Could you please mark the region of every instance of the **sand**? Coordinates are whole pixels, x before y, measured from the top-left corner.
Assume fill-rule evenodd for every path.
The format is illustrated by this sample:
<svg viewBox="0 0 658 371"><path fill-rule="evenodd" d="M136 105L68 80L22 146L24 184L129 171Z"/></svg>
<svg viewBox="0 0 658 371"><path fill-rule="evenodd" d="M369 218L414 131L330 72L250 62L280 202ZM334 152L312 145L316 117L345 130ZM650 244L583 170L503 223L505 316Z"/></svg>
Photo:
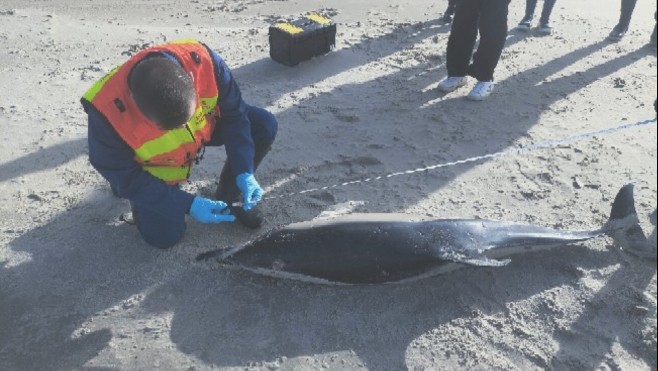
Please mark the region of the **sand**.
<svg viewBox="0 0 658 371"><path fill-rule="evenodd" d="M244 370L488 370L492 369L656 370L656 259L639 258L618 247L608 238L516 257L503 268L470 268L404 285L337 287L274 279L194 260L202 252L239 246L276 226L307 220L334 209L364 212L401 212L439 218L474 217L522 222L564 229L596 229L606 221L614 194L625 182L635 183L638 215L655 248L657 142L655 123L507 156L494 157L370 182L299 194L305 190L480 156L653 118L656 95L656 53L646 45L654 26L655 3L639 1L628 35L618 44L604 40L618 17L619 1L558 1L553 15L554 33L548 37L511 31L495 77L499 85L490 100L475 103L464 98L472 84L445 96L434 89L445 73L445 56L449 27L436 22L448 2L423 0L301 1L289 0L148 1L1 0L0 5L0 253L0 370ZM281 125L275 147L256 176L271 198L261 203L268 222L257 232L234 225L205 226L190 219L186 238L172 250L160 251L142 243L136 228L118 220L129 208L127 201L113 197L108 186L87 161L86 117L78 98L96 80L144 46L182 38L198 38L221 53L233 71L248 102L274 111ZM268 26L277 19L296 18L312 9L330 15L338 24L336 51L290 69L269 59ZM222 149L210 149L184 189L204 195L213 191L225 155ZM510 5L510 29L521 19L524 3L517 0Z"/></svg>

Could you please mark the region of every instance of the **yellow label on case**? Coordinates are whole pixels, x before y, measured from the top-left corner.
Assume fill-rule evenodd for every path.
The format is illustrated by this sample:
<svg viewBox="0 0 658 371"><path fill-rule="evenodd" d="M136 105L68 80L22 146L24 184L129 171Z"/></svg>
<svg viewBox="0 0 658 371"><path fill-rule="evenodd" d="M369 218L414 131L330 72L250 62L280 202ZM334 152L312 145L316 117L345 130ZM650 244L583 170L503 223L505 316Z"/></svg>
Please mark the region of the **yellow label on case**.
<svg viewBox="0 0 658 371"><path fill-rule="evenodd" d="M331 22L331 20L318 14L319 13L311 12L306 17L306 18L322 25L327 24Z"/></svg>
<svg viewBox="0 0 658 371"><path fill-rule="evenodd" d="M275 27L289 34L293 34L303 33L304 30L301 28L293 25L289 23L279 23L274 26Z"/></svg>

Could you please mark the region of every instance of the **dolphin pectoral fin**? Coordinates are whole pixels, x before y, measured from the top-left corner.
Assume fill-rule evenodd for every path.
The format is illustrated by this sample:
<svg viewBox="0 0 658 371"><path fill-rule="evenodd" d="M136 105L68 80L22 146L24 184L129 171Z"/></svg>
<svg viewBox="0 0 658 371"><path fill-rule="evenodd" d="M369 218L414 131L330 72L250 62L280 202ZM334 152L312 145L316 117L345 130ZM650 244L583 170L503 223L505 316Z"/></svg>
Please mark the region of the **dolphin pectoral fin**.
<svg viewBox="0 0 658 371"><path fill-rule="evenodd" d="M467 264L475 266L492 267L502 267L508 265L511 261L511 259L502 259L504 260L491 259L483 256L483 257L472 259L466 259L460 262Z"/></svg>
<svg viewBox="0 0 658 371"><path fill-rule="evenodd" d="M331 219L340 216L347 215L352 213L359 207L365 205L365 201L349 201L334 205L321 212L319 215L314 218L314 220L318 220Z"/></svg>
<svg viewBox="0 0 658 371"><path fill-rule="evenodd" d="M487 257L479 253L477 254L465 254L451 251L440 254L440 258L458 263L460 263L474 266L489 267L502 267L508 265L511 261L511 259L505 259L501 260L493 259Z"/></svg>

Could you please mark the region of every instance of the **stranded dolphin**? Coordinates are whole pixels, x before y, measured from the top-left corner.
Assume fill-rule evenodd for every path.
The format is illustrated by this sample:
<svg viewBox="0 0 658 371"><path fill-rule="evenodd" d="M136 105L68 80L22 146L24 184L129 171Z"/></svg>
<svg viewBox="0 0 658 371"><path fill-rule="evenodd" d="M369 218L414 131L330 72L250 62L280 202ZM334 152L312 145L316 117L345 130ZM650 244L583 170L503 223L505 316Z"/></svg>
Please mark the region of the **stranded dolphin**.
<svg viewBox="0 0 658 371"><path fill-rule="evenodd" d="M262 237L217 259L224 265L233 265L263 274L326 283L361 284L373 284L405 281L438 274L466 265L498 267L506 265L510 261L507 257L524 252L540 250L608 235L625 248L642 250L648 242L639 225L634 205L633 186L629 183L620 190L613 204L609 221L601 229L590 231L562 231L533 225L474 219L449 219L425 220L405 214L354 214L330 219L297 223L273 230ZM198 255L197 260L203 260L222 254L216 251Z"/></svg>

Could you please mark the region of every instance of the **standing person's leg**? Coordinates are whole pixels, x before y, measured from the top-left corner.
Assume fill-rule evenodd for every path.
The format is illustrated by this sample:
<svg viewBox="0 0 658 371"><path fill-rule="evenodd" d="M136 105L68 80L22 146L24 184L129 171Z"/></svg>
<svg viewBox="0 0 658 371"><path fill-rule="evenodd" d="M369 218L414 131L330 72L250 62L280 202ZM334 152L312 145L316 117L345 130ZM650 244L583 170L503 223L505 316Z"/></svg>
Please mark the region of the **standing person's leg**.
<svg viewBox="0 0 658 371"><path fill-rule="evenodd" d="M542 12L539 24L540 32L546 33L551 31L550 24L550 17L555 4L556 0L544 0L544 6L543 4Z"/></svg>
<svg viewBox="0 0 658 371"><path fill-rule="evenodd" d="M468 69L468 74L480 81L493 81L493 75L503 50L507 35L507 27L508 7L511 0L487 0L483 3L480 20L479 18L480 42L477 50L473 56L473 62Z"/></svg>
<svg viewBox="0 0 658 371"><path fill-rule="evenodd" d="M473 57L473 62L469 67L468 71L469 75L475 77L478 81L467 97L472 100L484 100L492 93L494 88L493 75L503 50L507 34L507 25L508 7L511 0L486 0L483 4L479 22L480 38L480 42L478 48Z"/></svg>
<svg viewBox="0 0 658 371"><path fill-rule="evenodd" d="M447 64L448 76L455 76L457 77L466 76L478 32L478 21L480 14L479 10L482 2L490 0L462 0L457 6L454 22L453 22L447 46Z"/></svg>
<svg viewBox="0 0 658 371"><path fill-rule="evenodd" d="M621 40L629 28L630 22L637 0L622 0L621 3L620 17L618 23L613 29L608 37L609 41L617 41Z"/></svg>
<svg viewBox="0 0 658 371"><path fill-rule="evenodd" d="M540 25L543 24L548 24L550 21L550 17L553 9L556 2L556 0L545 0L544 3L540 20Z"/></svg>
<svg viewBox="0 0 658 371"><path fill-rule="evenodd" d="M477 28L481 3L489 0L460 0L457 5L455 19L452 26L447 48L447 66L448 76L440 82L437 88L440 91L445 93L453 91L466 83L466 77L478 31Z"/></svg>
<svg viewBox="0 0 658 371"><path fill-rule="evenodd" d="M621 30L625 31L628 30L633 12L637 2L637 0L622 0L621 6L620 17L617 27Z"/></svg>
<svg viewBox="0 0 658 371"><path fill-rule="evenodd" d="M525 14L523 18L520 22L517 28L521 30L526 31L530 30L531 26L531 24L534 14L537 2L537 0L526 0L526 7Z"/></svg>
<svg viewBox="0 0 658 371"><path fill-rule="evenodd" d="M653 33L652 33L650 38L649 39L649 44L656 48L656 23L654 23L653 26ZM653 18L658 21L658 13L653 13Z"/></svg>
<svg viewBox="0 0 658 371"><path fill-rule="evenodd" d="M447 8L443 16L439 19L444 23L448 23L452 22L452 18L455 12L456 6L459 0L449 0Z"/></svg>
<svg viewBox="0 0 658 371"><path fill-rule="evenodd" d="M451 14L449 15L454 15L456 9L457 3L458 5L459 0L449 0L448 3L447 13Z"/></svg>

